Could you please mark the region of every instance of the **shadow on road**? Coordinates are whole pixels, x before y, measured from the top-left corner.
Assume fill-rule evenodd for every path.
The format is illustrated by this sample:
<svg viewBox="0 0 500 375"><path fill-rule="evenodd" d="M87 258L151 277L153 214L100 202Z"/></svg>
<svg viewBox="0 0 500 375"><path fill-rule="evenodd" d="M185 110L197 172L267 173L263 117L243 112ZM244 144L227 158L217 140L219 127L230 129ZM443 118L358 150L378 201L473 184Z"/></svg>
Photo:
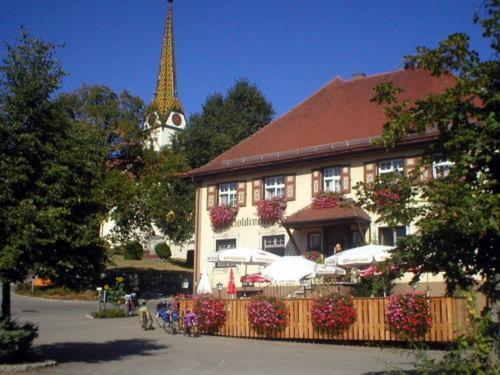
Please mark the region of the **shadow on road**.
<svg viewBox="0 0 500 375"><path fill-rule="evenodd" d="M152 352L168 348L168 346L155 344L153 340L143 339L127 339L123 340L114 340L101 343L89 342L63 342L46 345L37 346L35 350L38 356L44 359L50 359L58 361L60 363L77 362L96 363L121 359L125 357L139 355L143 356L158 354Z"/></svg>

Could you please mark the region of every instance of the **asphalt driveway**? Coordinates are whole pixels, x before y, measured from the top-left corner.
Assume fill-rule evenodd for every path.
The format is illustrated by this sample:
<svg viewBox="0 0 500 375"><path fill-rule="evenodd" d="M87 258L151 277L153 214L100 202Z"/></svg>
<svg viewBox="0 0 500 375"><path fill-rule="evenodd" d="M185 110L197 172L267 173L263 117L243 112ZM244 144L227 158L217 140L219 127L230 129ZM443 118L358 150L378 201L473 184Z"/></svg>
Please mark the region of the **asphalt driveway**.
<svg viewBox="0 0 500 375"><path fill-rule="evenodd" d="M382 373L393 365L406 369L412 368L412 357L407 351L399 349L381 349L373 347L253 340L206 336L195 338L168 335L161 329L146 331L140 329L137 318L105 319L89 319L84 316L96 309L96 304L89 302L47 300L13 295L13 316L19 320L35 321L39 326L39 337L35 342L35 347L41 357L58 361L58 366L36 371L37 374L159 374L171 373L180 374L353 374Z"/></svg>

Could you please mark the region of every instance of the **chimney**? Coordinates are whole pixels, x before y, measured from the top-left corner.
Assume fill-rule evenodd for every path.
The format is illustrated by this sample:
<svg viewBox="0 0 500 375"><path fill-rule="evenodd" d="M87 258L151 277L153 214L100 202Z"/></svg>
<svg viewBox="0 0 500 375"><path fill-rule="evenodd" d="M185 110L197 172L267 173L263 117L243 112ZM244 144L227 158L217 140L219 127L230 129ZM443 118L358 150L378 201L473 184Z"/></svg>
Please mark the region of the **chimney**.
<svg viewBox="0 0 500 375"><path fill-rule="evenodd" d="M358 79L366 77L366 74L361 72L360 73L356 73L352 74L352 79Z"/></svg>

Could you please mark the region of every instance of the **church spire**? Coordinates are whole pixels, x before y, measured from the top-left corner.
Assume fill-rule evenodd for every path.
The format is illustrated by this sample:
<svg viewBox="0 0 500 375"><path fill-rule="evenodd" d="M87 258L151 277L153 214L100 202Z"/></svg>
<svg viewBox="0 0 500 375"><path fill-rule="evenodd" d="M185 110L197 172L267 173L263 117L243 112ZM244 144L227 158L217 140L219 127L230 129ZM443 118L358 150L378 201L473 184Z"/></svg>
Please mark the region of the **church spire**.
<svg viewBox="0 0 500 375"><path fill-rule="evenodd" d="M156 108L159 113L166 115L173 111L183 113L183 107L177 95L177 90L174 43L173 30L173 0L168 0L166 23L164 33L162 51L158 79L154 102Z"/></svg>

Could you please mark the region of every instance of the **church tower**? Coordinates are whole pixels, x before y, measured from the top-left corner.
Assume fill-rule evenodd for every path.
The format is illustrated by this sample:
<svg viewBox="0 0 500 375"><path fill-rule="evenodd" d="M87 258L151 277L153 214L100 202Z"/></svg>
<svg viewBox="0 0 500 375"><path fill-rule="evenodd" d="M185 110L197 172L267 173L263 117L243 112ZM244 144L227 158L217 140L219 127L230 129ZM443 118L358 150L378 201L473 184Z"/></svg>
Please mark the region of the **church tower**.
<svg viewBox="0 0 500 375"><path fill-rule="evenodd" d="M155 149L158 150L162 147L171 143L171 136L175 133L185 128L186 122L182 105L178 97L177 88L175 60L175 54L173 30L173 0L168 0L166 22L165 26L160 64L155 96L151 106L151 111L146 118L145 128L150 129L152 142Z"/></svg>

